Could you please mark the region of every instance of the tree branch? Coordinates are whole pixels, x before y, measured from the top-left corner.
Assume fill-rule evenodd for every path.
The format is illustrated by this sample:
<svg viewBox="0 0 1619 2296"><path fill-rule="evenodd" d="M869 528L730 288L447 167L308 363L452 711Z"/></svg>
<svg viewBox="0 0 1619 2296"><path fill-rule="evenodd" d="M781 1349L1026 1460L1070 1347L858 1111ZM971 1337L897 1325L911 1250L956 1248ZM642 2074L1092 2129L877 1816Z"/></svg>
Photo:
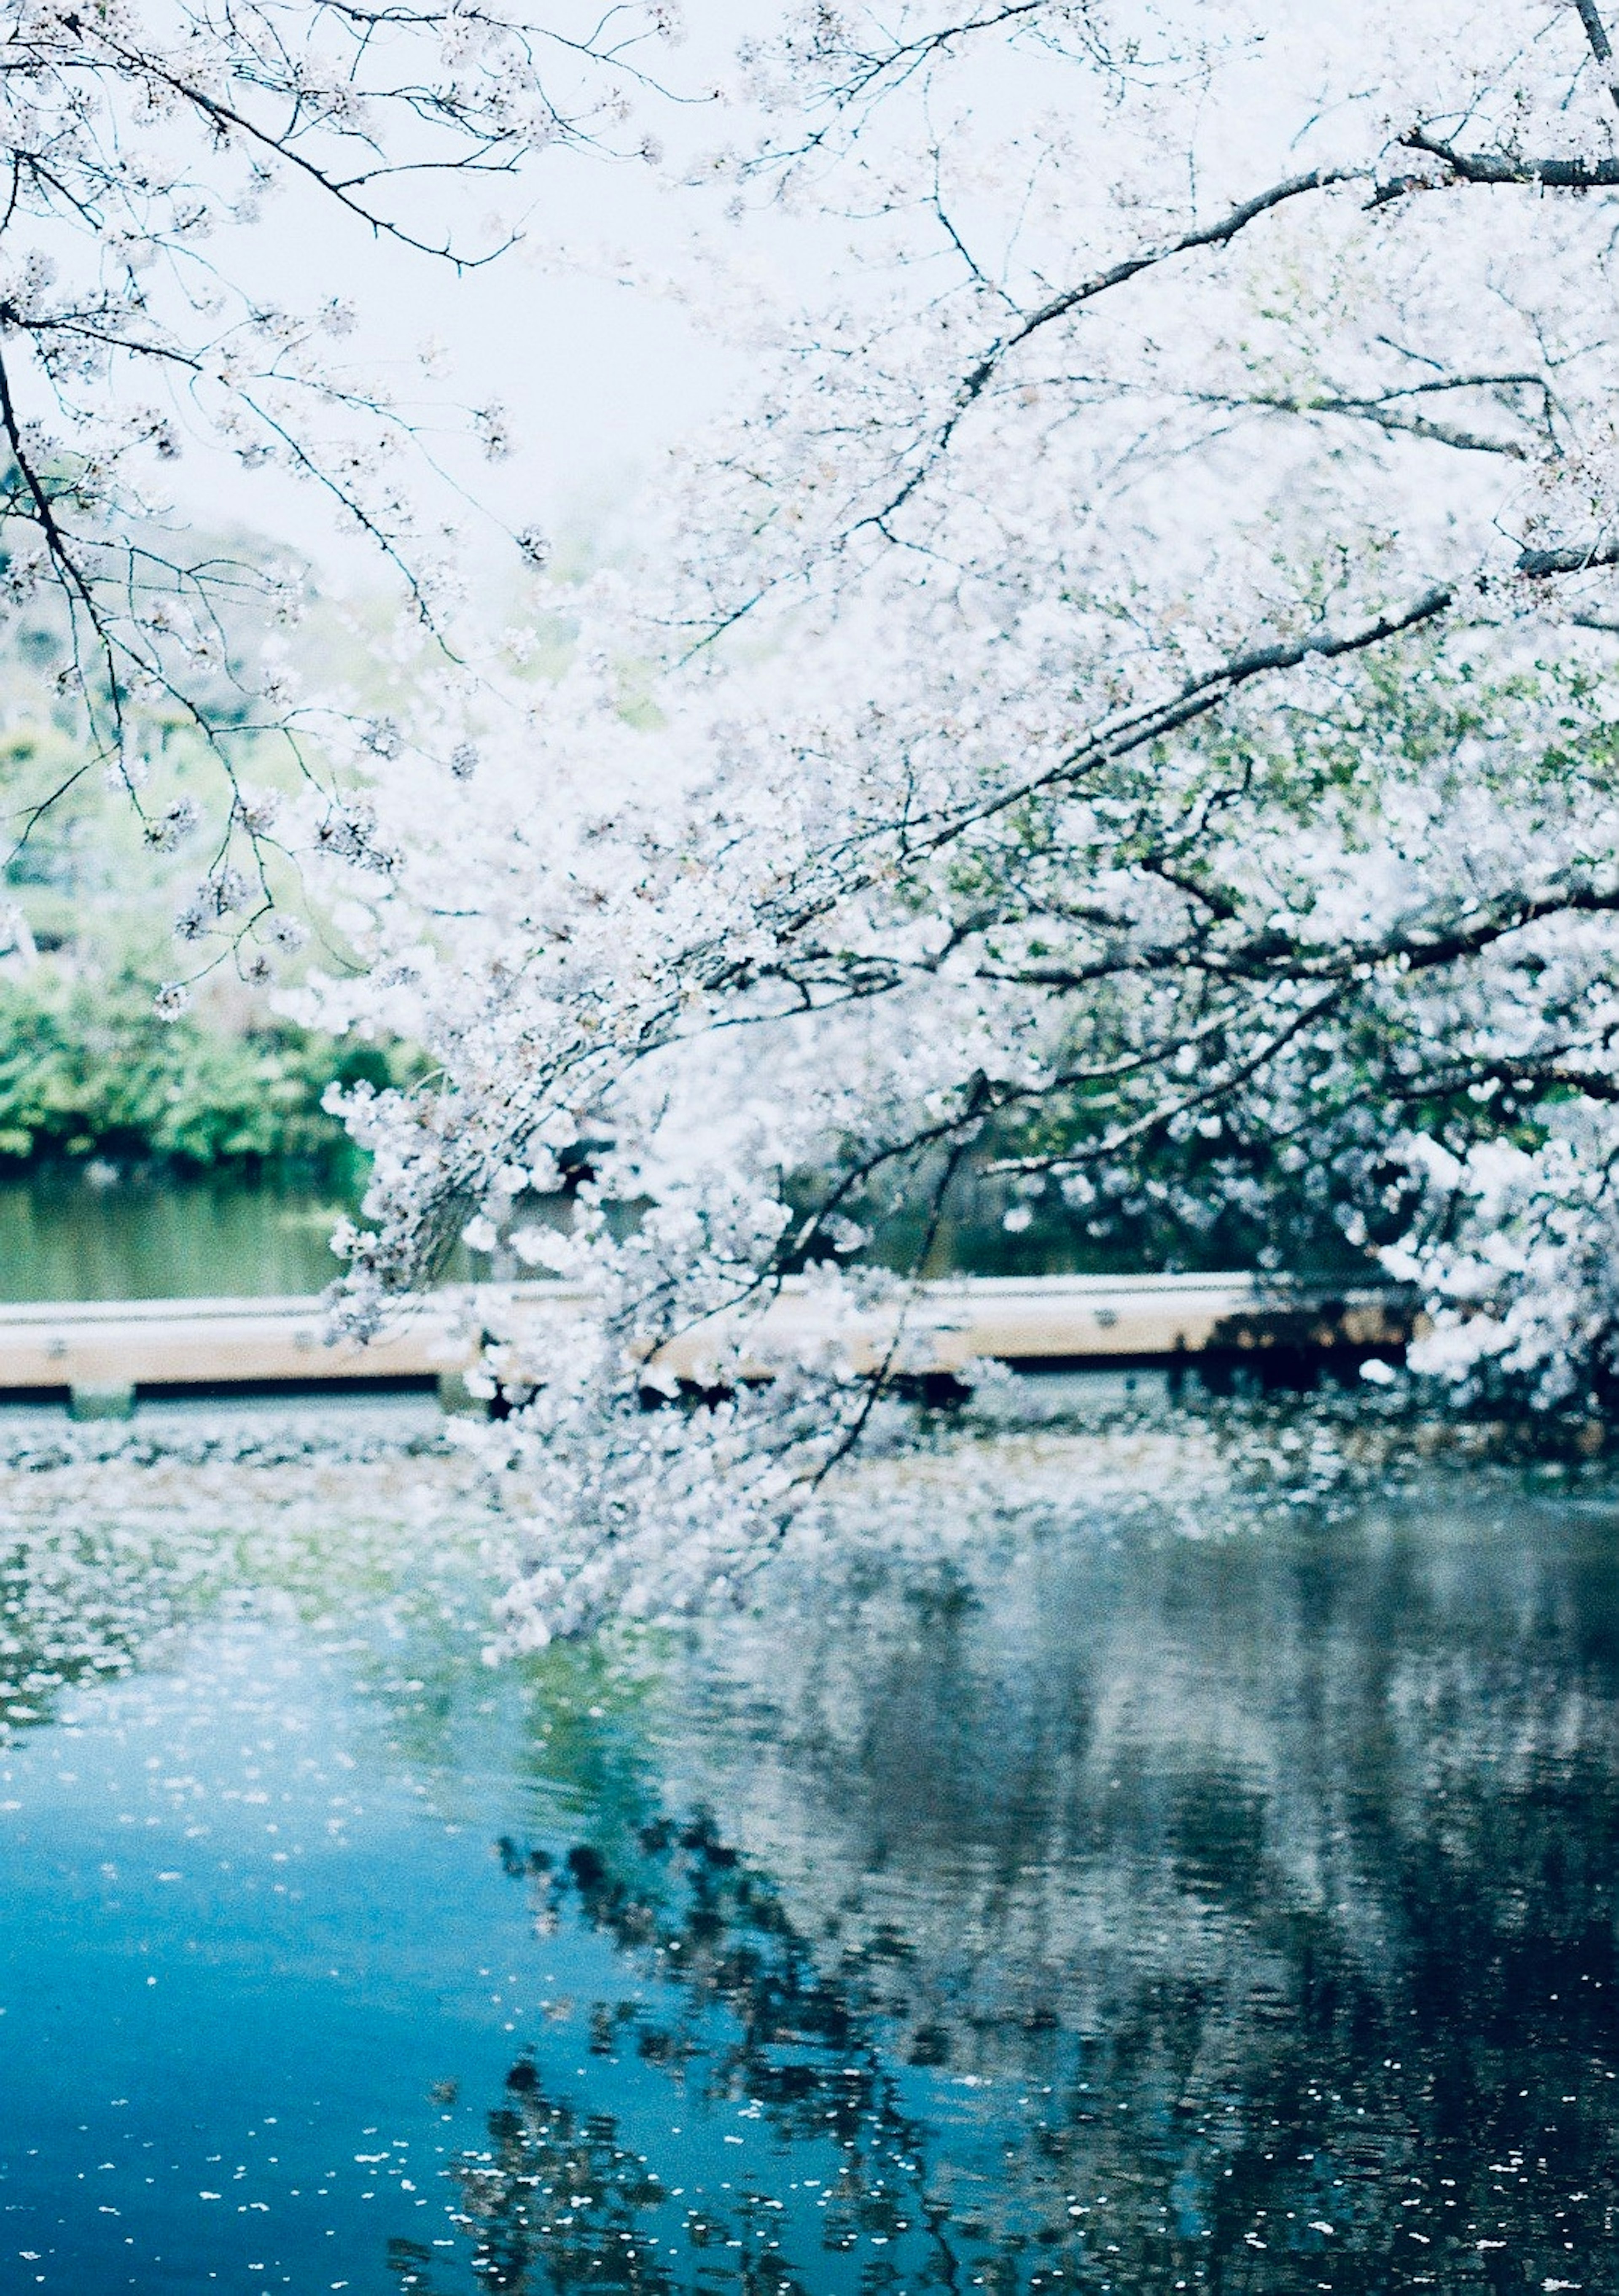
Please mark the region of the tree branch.
<svg viewBox="0 0 1619 2296"><path fill-rule="evenodd" d="M1615 77L1614 54L1611 44L1594 0L1574 0L1594 57L1604 72L1610 95L1615 105L1619 108L1619 78Z"/></svg>
<svg viewBox="0 0 1619 2296"><path fill-rule="evenodd" d="M1404 147L1439 160L1459 181L1483 185L1538 187L1580 191L1619 186L1619 159L1550 158L1530 160L1505 152L1466 153L1416 127L1399 139Z"/></svg>

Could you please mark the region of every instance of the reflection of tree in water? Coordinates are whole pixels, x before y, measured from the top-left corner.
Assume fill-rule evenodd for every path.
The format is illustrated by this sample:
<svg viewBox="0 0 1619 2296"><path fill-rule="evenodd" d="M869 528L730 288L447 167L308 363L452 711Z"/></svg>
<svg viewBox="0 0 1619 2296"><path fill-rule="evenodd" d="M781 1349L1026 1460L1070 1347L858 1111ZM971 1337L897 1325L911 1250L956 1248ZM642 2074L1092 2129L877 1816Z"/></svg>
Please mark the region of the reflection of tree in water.
<svg viewBox="0 0 1619 2296"><path fill-rule="evenodd" d="M739 2187L698 2250L607 2121L593 2121L600 2188L617 2197L560 2279L546 2218L511 2238L511 2192L536 2173L554 2193L576 2129L536 2092L510 2097L491 2161L462 2164L466 2214L487 2248L487 2286L859 2287L1231 2291L1619 2290L1619 2039L1615 1926L1619 1838L1619 1580L1609 1525L1549 1510L1481 1526L1406 1519L1225 1543L1100 1544L985 1573L973 1598L928 1604L887 1589L730 1646L729 1673L679 1748L683 1770L727 1819L582 1843L554 1869L511 1851L544 1920L579 1917L663 1981L642 2002L600 2005L592 2046L661 2068L692 2107L744 2101L799 2155L830 2137L838 2164L813 2223L781 2211L782 2255L752 2245L757 2210ZM626 2280L620 2232L662 2212L662 2282Z"/></svg>
<svg viewBox="0 0 1619 2296"><path fill-rule="evenodd" d="M522 2057L507 2076L507 2102L489 2116L490 2152L459 2162L454 2172L461 2189L463 2219L476 2238L473 2269L481 2285L492 2291L605 2289L626 2291L627 2296L658 2296L676 2284L658 2255L658 2234L638 2225L642 2213L663 2202L664 2190L642 2162L617 2144L610 2115L576 2116L568 2105L545 2097L531 2057ZM429 2290L434 2253L417 2243L391 2243L388 2258L403 2290Z"/></svg>
<svg viewBox="0 0 1619 2296"><path fill-rule="evenodd" d="M744 2101L779 2139L835 2148L836 2175L818 2178L813 2245L825 2257L867 2248L858 2284L873 2291L957 2287L961 2263L943 2211L924 2196L923 2128L905 2111L875 2042L874 2020L884 2005L879 1979L830 1983L784 1917L775 1895L701 1819L681 1827L659 1820L640 1831L631 1871L616 1872L592 1845L577 1844L560 1865L503 1842L508 1872L527 1877L542 1930L568 1908L627 1953L654 1957L664 1980L661 2016L639 2003L598 2004L591 2017L591 2053L610 2058L626 2048L679 2083L690 2106ZM584 2287L728 2290L748 2296L814 2296L819 2276L793 2257L794 2234L775 2194L741 2183L727 2198L711 2190L684 2210L603 2112L580 2118L545 2094L532 2057L521 2057L508 2076L506 2102L489 2118L490 2151L464 2156L454 2169L479 2282L503 2292ZM403 2288L429 2289L430 2255L394 2255ZM1042 2290L1063 2278L1037 2269L1026 2285ZM659 2210L662 2229L634 2222ZM878 2260L872 2243L895 2252Z"/></svg>

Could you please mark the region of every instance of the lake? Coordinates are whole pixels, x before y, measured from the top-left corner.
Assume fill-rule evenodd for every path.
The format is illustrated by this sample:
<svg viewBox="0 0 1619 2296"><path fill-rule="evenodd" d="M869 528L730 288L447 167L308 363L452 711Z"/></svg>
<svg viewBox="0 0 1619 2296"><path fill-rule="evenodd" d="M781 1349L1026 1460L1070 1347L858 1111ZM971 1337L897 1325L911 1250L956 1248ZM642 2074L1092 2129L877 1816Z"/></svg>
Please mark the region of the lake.
<svg viewBox="0 0 1619 2296"><path fill-rule="evenodd" d="M160 1188L124 1182L102 1187L86 1179L67 1177L0 1184L0 1300L30 1300L297 1294L318 1292L339 1272L327 1241L344 1208L313 1193L245 1189L239 1185L166 1182Z"/></svg>
<svg viewBox="0 0 1619 2296"><path fill-rule="evenodd" d="M114 1180L103 1186L88 1177L64 1176L0 1183L0 1302L317 1294L342 1271L328 1242L337 1221L354 1208L319 1193L292 1188L248 1187L239 1182ZM458 1246L445 1273L447 1281L489 1274L489 1263Z"/></svg>
<svg viewBox="0 0 1619 2296"><path fill-rule="evenodd" d="M1177 2291L1618 2289L1619 1507L1525 1480L1433 1472L1394 1499L1201 1515L1195 1475L1170 1504L1112 1509L1079 1444L1046 1446L1039 1505L1004 1504L979 1536L900 1563L872 1540L844 1562L782 1570L759 1612L491 1666L475 1487L423 1439L365 1458L86 1462L43 1451L4 1484L5 1742L0 1759L0 2288L54 2291L666 2292Z"/></svg>
<svg viewBox="0 0 1619 2296"><path fill-rule="evenodd" d="M310 1294L322 1291L340 1269L328 1242L338 1219L357 1208L328 1193L226 1178L139 1177L94 1163L82 1172L37 1173L0 1183L0 1301ZM1048 1207L1043 1226L1013 1235L981 1204L971 1218L952 1218L936 1234L928 1264L933 1273L1027 1276L1070 1273L1127 1275L1161 1264L1150 1250L1103 1249L1086 1240L1079 1222L1059 1221ZM447 1281L519 1276L528 1272L507 1248L487 1257L457 1244L443 1275ZM1354 1260L1315 1271L1329 1284L1378 1280L1375 1267ZM909 1248L919 1241L902 1219L887 1241L883 1256L896 1267L910 1267ZM566 1199L525 1199L529 1216L562 1224L570 1217ZM1229 1263L1218 1256L1206 1266L1224 1274Z"/></svg>

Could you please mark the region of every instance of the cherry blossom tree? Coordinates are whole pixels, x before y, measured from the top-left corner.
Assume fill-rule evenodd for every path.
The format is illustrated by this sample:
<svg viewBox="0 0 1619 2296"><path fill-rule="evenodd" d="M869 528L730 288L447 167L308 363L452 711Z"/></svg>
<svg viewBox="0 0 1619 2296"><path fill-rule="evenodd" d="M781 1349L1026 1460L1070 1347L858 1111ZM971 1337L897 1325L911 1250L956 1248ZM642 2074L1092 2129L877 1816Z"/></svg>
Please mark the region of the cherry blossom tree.
<svg viewBox="0 0 1619 2296"><path fill-rule="evenodd" d="M367 1329L463 1229L582 1281L597 1310L569 1350L495 1345L490 1365L519 1406L488 1439L538 1468L511 1604L512 1631L539 1638L618 1606L655 1611L737 1581L824 1503L828 1475L913 1363L904 1277L859 1262L864 1229L904 1206L920 1268L959 1174L988 1164L1028 1201L1056 1193L1097 1225L1156 1201L1191 1232L1237 1200L1284 1246L1300 1203L1444 1300L1432 1363L1582 1409L1613 1380L1615 949L1614 199L1619 182L1615 53L1599 0L1435 0L1331 22L1302 7L918 4L890 13L815 6L745 59L766 127L709 165L734 210L802 248L841 242L831 291L770 299L748 250L718 251L701 290L755 352L758 388L649 513L647 572L583 601L580 649L503 780L494 767L477 803L398 789L405 867L373 914L373 980L339 1004L412 1027L443 1062L433 1089L352 1104L377 1173L346 1282L346 1313ZM817 1297L816 1347L774 1353L762 1318L795 1272ZM683 1334L702 1407L647 1413ZM882 1297L889 1337L853 1378L847 1319ZM627 709L623 664L651 660L653 705ZM564 1231L521 1210L563 1189L573 1210Z"/></svg>
<svg viewBox="0 0 1619 2296"><path fill-rule="evenodd" d="M642 560L580 592L569 666L544 690L464 677L448 650L413 723L317 707L294 692L274 627L298 608L298 571L193 547L161 487L164 462L199 437L320 489L391 564L418 631L441 635L454 577L401 480L409 414L345 363L343 311L269 308L219 252L278 189L433 260L483 260L503 242L446 234L454 184L515 188L546 143L638 148L657 11L579 24L480 10L185 1L159 28L119 9L28 8L5 37L6 275L0 294L5 580L15 611L43 615L89 761L170 840L188 817L149 795L150 722L166 710L219 770L220 819L181 939L255 969L277 932L276 849L320 852L350 900L364 978L313 985L327 1019L411 1032L439 1063L421 1091L349 1103L376 1166L341 1312L368 1330L468 1232L581 1281L591 1310L560 1356L493 1330L489 1368L517 1408L487 1439L538 1465L511 1613L519 1635L699 1598L773 1553L918 1361L909 1277L863 1250L902 1209L914 1275L969 1169L1103 1230L1150 1207L1190 1236L1238 1205L1277 1267L1328 1228L1426 1286L1439 1312L1428 1360L1460 1382L1585 1409L1613 1381L1614 773L1615 29L1600 0L1429 0L1337 20L1246 0L914 0L890 12L817 6L756 34L737 81L732 144L687 168L709 252L680 289L750 352L756 387L646 509ZM790 1277L812 1288L815 1346L779 1348L763 1318ZM274 741L308 793L280 815L250 775ZM495 453L503 418L470 410Z"/></svg>

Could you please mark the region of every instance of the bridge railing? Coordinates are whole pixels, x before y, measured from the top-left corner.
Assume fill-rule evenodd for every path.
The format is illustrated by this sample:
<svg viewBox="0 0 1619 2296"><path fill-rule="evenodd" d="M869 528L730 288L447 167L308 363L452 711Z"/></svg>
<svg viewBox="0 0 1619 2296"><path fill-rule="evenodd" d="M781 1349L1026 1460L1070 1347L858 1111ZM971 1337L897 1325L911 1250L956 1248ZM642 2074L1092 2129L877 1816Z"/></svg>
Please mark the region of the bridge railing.
<svg viewBox="0 0 1619 2296"><path fill-rule="evenodd" d="M954 1278L921 1286L901 1305L879 1305L851 1316L822 1286L796 1279L748 1326L750 1373L764 1377L781 1353L822 1347L865 1374L887 1365L948 1380L985 1357L1027 1367L1184 1363L1190 1357L1275 1362L1326 1356L1342 1361L1399 1356L1416 1326L1412 1302L1394 1290L1304 1288L1241 1275L1174 1275L1131 1277ZM380 1335L366 1345L332 1340L319 1298L240 1298L0 1305L0 1393L13 1397L69 1397L83 1416L128 1409L135 1395L437 1384L447 1403L467 1396L466 1381L482 1365L512 1373L572 1342L592 1309L586 1292L562 1283L445 1288L401 1304ZM715 1325L696 1328L662 1349L647 1368L650 1385L705 1384L725 1333Z"/></svg>

